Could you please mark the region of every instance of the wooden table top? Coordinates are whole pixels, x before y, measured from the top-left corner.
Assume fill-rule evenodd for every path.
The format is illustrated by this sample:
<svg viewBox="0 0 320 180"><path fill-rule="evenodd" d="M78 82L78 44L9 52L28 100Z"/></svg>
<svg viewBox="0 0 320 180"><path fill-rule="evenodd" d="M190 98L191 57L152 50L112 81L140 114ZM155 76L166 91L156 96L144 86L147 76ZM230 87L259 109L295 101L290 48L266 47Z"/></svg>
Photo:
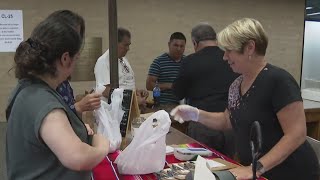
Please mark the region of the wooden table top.
<svg viewBox="0 0 320 180"><path fill-rule="evenodd" d="M188 136L176 129L172 127L171 126L168 135L167 133L166 139L166 143L167 145L182 144L193 143L197 142L197 141Z"/></svg>

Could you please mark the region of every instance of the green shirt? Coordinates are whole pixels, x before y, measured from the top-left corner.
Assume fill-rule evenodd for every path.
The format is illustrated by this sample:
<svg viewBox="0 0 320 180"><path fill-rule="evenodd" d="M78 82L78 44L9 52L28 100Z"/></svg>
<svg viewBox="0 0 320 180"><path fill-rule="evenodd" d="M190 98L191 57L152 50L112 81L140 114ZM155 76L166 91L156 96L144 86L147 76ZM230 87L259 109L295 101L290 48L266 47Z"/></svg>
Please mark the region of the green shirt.
<svg viewBox="0 0 320 180"><path fill-rule="evenodd" d="M90 171L73 171L63 166L57 157L43 141L39 134L40 127L46 115L55 109L63 109L66 113L72 127L74 131L81 140L89 144L91 143L85 126L75 113L66 105L59 94L44 82L39 80L34 80L32 83L20 91L16 98L8 121L6 143L6 158L8 179L20 180L33 180L37 179L54 180L79 180L90 179ZM20 80L16 88L13 92L9 99L9 103L11 101L18 88L24 82L26 81Z"/></svg>

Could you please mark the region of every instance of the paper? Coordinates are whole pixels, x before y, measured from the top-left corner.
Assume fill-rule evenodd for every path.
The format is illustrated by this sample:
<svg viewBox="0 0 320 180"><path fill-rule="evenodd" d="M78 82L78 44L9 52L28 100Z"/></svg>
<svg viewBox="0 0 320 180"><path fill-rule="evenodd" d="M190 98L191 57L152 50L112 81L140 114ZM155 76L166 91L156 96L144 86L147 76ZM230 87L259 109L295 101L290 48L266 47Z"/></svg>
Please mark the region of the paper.
<svg viewBox="0 0 320 180"><path fill-rule="evenodd" d="M15 52L17 47L23 40L23 23L22 10L0 10L0 52Z"/></svg>
<svg viewBox="0 0 320 180"><path fill-rule="evenodd" d="M195 167L194 180L203 180L205 179L216 180L216 179L212 172L208 169L207 164L207 160L200 156L198 156L196 161L195 163Z"/></svg>
<svg viewBox="0 0 320 180"><path fill-rule="evenodd" d="M207 160L207 165L209 169L213 168L227 166L223 164L213 160Z"/></svg>
<svg viewBox="0 0 320 180"><path fill-rule="evenodd" d="M174 148L170 146L166 146L166 154L172 154L174 152Z"/></svg>

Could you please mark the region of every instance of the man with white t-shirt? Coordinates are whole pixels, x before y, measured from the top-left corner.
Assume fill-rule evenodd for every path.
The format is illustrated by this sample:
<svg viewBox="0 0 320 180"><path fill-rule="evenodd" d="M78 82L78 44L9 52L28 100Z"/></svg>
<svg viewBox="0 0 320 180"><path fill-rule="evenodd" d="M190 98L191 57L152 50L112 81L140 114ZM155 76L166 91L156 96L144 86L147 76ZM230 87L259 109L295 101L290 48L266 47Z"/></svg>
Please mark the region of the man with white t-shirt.
<svg viewBox="0 0 320 180"><path fill-rule="evenodd" d="M119 84L119 88L128 89L135 89L135 80L134 73L129 63L127 58L125 56L129 50L129 47L131 43L131 34L127 29L123 28L118 28L118 62ZM110 84L110 65L109 50L108 50L100 57L99 57L95 65L94 71L96 80L96 85L99 89L104 88L102 95L106 98L108 98L111 87ZM148 92L145 90L137 90L138 101L139 105L145 106L146 102L146 97L148 96Z"/></svg>

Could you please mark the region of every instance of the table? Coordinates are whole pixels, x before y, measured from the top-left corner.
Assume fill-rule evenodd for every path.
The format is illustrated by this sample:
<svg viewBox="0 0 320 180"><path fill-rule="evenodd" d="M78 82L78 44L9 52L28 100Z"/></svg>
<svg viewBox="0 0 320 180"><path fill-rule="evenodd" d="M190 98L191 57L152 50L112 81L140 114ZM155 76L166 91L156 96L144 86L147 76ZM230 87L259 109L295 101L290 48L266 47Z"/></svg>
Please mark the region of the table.
<svg viewBox="0 0 320 180"><path fill-rule="evenodd" d="M119 179L124 180L154 180L156 179L155 175L151 174L143 175L120 175L118 172L117 167L115 163L113 163L118 155L119 155L120 151L117 151L117 152L109 154L104 160L93 169L93 174L92 179L95 180L115 180ZM167 145L180 144L187 144L187 146L192 147L204 147L211 150L213 154L212 158L216 157L220 157L220 158L232 163L238 164L238 163L229 158L222 154L199 143L195 140L172 127L171 127L166 137L166 141ZM166 156L166 161L169 163L173 163L180 162L179 160L175 159L174 155L172 154ZM265 180L265 178L261 178L258 180Z"/></svg>
<svg viewBox="0 0 320 180"><path fill-rule="evenodd" d="M194 143L198 143L198 142L185 134L178 130L173 127L171 127L168 134L167 133L166 140L166 144L170 145L177 144L181 144Z"/></svg>
<svg viewBox="0 0 320 180"><path fill-rule="evenodd" d="M308 136L312 137L316 139L320 140L320 103L312 101L304 100L303 102L306 115L308 132ZM168 145L177 144L188 144L195 145L193 144L199 145L205 147L199 143L195 140L188 136L183 133L185 127L181 128L181 124L177 123L176 121L172 121L172 126L166 138L166 142ZM117 172L116 168L112 169L107 169L100 170L106 175L93 179L96 180L112 180L118 178L111 176ZM94 171L104 166L111 165L116 158L117 154L109 154L108 157L95 168ZM133 179L139 179L154 180L154 175L136 176L132 176L126 175L128 176L121 176L120 180L121 179L129 180ZM236 163L236 162L218 152L213 150L218 157L222 157L231 162ZM169 112L174 106L166 107L161 107L158 109L163 109ZM88 112L88 119L92 120L92 112ZM150 109L149 108L149 112L155 111L155 109ZM97 176L97 173L93 173L93 176ZM180 128L180 131L175 128L174 127ZM148 112L147 110L144 113ZM109 177L109 173L111 174Z"/></svg>
<svg viewBox="0 0 320 180"><path fill-rule="evenodd" d="M307 135L315 139L320 140L320 102L312 101L304 99L303 102L305 112L307 127Z"/></svg>

